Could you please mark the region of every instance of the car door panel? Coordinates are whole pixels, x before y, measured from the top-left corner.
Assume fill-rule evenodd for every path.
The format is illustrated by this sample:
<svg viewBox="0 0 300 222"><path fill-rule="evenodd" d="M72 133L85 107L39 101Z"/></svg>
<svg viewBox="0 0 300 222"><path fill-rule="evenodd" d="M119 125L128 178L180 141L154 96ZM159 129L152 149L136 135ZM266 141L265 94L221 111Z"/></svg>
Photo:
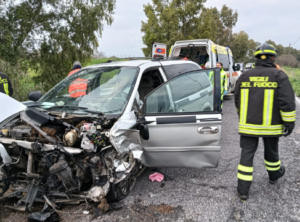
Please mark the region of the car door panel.
<svg viewBox="0 0 300 222"><path fill-rule="evenodd" d="M220 105L219 92L220 83L219 74L217 69L203 70L195 71L177 76L162 85L160 89L156 89L147 95L145 103L145 120L148 125L149 135L149 140L142 140L144 152L142 163L149 167L185 167L192 168L217 167L220 154L220 143L222 116L218 110ZM214 83L207 85L208 73L214 71ZM206 103L210 103L211 111L207 113L202 106ZM180 93L180 85L188 86L189 89L182 89ZM171 92L172 96L168 96ZM213 102L219 104L212 104Z"/></svg>

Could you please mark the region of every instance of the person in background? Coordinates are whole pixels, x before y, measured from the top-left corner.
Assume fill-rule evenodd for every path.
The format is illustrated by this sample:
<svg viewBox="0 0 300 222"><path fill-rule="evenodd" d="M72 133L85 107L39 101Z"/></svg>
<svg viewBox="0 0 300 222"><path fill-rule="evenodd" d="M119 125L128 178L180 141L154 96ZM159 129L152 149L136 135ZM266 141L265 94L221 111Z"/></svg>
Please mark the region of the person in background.
<svg viewBox="0 0 300 222"><path fill-rule="evenodd" d="M70 97L77 98L81 96L87 95L86 94L86 93L88 85L88 80L79 78L78 78L71 82L71 83L69 87L69 93ZM81 69L81 64L79 61L75 61L73 65L73 70L67 75L70 76Z"/></svg>
<svg viewBox="0 0 300 222"><path fill-rule="evenodd" d="M188 54L182 59L185 60L190 60L191 59L191 55L189 54Z"/></svg>
<svg viewBox="0 0 300 222"><path fill-rule="evenodd" d="M0 72L0 92L6 94L6 95L11 96L13 95L13 89L10 81L7 76L8 75L3 74L5 73Z"/></svg>
<svg viewBox="0 0 300 222"><path fill-rule="evenodd" d="M209 58L208 56L207 61L205 64L205 68L209 69L210 67L211 69L210 62Z"/></svg>
<svg viewBox="0 0 300 222"><path fill-rule="evenodd" d="M67 75L69 76L80 70L82 67L80 62L79 61L75 61L73 64L73 68L72 71Z"/></svg>
<svg viewBox="0 0 300 222"><path fill-rule="evenodd" d="M205 66L209 63L209 57L210 56L206 55L206 59L205 63L204 63L200 65L202 69L204 69L209 68Z"/></svg>
<svg viewBox="0 0 300 222"><path fill-rule="evenodd" d="M223 107L223 98L225 94L226 96L227 92L227 74L224 70L223 68L223 64L220 62L219 61L216 65L217 68L220 68L220 79L221 83L220 81L221 87L221 110Z"/></svg>

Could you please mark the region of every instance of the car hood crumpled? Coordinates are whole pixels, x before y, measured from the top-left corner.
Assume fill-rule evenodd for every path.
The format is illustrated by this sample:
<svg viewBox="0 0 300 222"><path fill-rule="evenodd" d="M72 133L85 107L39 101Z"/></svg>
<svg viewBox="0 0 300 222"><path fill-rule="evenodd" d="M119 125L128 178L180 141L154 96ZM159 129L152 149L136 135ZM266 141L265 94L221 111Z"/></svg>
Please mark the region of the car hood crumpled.
<svg viewBox="0 0 300 222"><path fill-rule="evenodd" d="M0 110L0 123L6 119L10 116L23 110L27 107L20 102L10 97L3 93L0 93L0 105L1 109Z"/></svg>

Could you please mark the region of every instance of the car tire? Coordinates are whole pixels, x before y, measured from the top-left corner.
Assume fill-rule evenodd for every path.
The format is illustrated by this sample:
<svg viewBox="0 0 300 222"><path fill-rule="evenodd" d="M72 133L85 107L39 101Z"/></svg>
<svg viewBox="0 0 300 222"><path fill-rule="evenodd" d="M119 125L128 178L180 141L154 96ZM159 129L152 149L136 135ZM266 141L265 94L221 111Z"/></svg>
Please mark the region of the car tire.
<svg viewBox="0 0 300 222"><path fill-rule="evenodd" d="M131 172L131 174L123 180L120 182L116 184L111 183L109 192L108 193L106 196L107 201L110 203L117 202L123 200L134 188L136 183L138 171L138 166L136 165Z"/></svg>
<svg viewBox="0 0 300 222"><path fill-rule="evenodd" d="M117 184L113 184L111 183L109 192L108 193L106 197L107 201L110 203L117 202L124 199L129 193L128 178L126 178Z"/></svg>

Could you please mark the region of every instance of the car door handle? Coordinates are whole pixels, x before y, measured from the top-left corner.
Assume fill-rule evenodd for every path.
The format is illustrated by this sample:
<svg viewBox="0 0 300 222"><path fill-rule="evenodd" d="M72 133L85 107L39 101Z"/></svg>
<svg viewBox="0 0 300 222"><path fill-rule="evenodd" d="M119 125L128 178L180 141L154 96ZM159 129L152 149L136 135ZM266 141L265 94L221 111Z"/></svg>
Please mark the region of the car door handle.
<svg viewBox="0 0 300 222"><path fill-rule="evenodd" d="M219 128L217 127L199 127L197 131L199 132L197 133L204 134L215 134L219 132Z"/></svg>

